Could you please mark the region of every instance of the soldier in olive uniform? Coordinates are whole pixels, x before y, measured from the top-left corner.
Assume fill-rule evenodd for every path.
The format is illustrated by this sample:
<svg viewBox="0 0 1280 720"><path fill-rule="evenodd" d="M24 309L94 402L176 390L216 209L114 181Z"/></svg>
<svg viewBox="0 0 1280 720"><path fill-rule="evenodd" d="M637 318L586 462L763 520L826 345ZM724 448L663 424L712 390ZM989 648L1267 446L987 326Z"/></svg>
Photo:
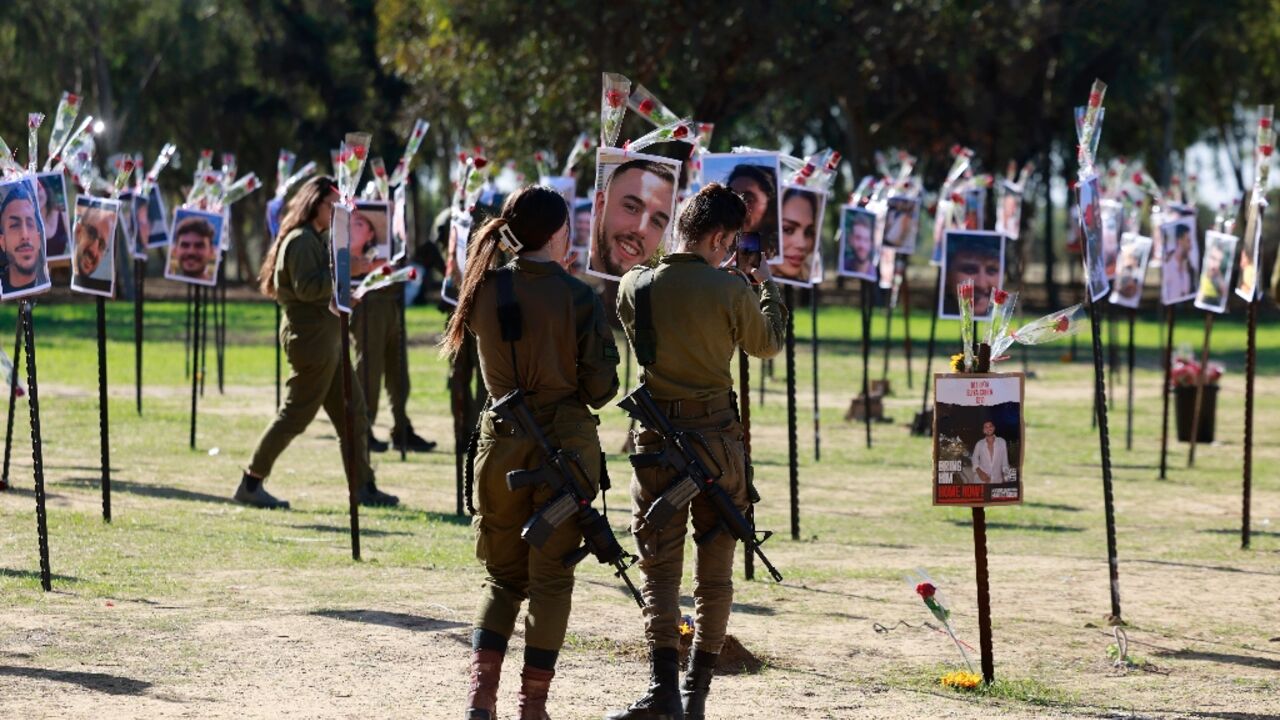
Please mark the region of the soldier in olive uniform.
<svg viewBox="0 0 1280 720"><path fill-rule="evenodd" d="M641 380L676 427L702 433L722 474L718 482L742 512L748 510L750 494L742 427L737 413L730 363L739 348L758 358L775 356L784 344L786 310L766 265L751 268L746 274L717 269L734 249L748 209L742 198L724 186L712 182L691 199L678 220L678 251L662 259L656 269L637 267L622 277L618 294L618 316L642 366ZM693 592L696 616L692 658L682 686L677 688L680 609L679 602L687 519L691 514L695 538L714 530L719 518L711 503L699 495L660 530L645 527L644 517L651 503L676 479L670 471L657 467L635 470L632 481L633 527L645 576L646 634L652 657L652 683L648 693L628 709L607 716L619 720L702 718L713 671L724 640L733 596L732 573L736 539L725 531L697 545ZM635 435L637 453L660 452L663 439L647 427Z"/></svg>
<svg viewBox="0 0 1280 720"><path fill-rule="evenodd" d="M398 295L405 293L400 284L372 291L364 295L360 304L352 310L351 332L356 352L356 376L367 396L368 446L374 452L386 452L388 444L377 439L372 432L372 425L376 417L384 378L393 420L391 443L398 451L403 443L410 452L430 452L437 444L418 436L406 414L406 404L409 393L408 378L400 351L401 333Z"/></svg>
<svg viewBox="0 0 1280 720"><path fill-rule="evenodd" d="M535 418L555 446L577 454L595 493L603 459L592 408L601 408L616 395L618 354L601 304L588 285L570 276L558 262L568 253L568 208L561 195L546 187L527 187L505 201L500 216L486 223L475 235L457 306L442 344L447 354L460 352L467 332L474 334L484 381L491 394L498 397L520 388ZM522 602L528 600L519 718L545 720L547 694L568 624L575 573L561 559L579 546L582 534L573 521L563 523L540 550L533 548L521 539L521 526L552 494L546 486L512 491L505 482L508 471L537 468L544 460L543 451L533 439L517 435L490 410L482 414L475 457L478 509L474 519L477 555L488 571L475 621L467 720L493 720L501 666ZM518 253L512 262L495 270L500 247Z"/></svg>
<svg viewBox="0 0 1280 720"><path fill-rule="evenodd" d="M274 297L284 310L279 334L290 368L284 400L277 414L260 439L233 499L259 508L288 508L290 503L275 498L262 487L278 457L298 434L305 430L322 406L337 430L344 457L353 457L359 490L358 499L364 505L393 506L399 503L397 497L379 491L366 456L367 421L363 396L358 383L352 383L352 454L347 456L343 428L345 407L342 393L340 320L331 309L332 283L328 234L338 193L333 179L322 176L309 180L288 203L277 237L265 260L259 277L263 293Z"/></svg>

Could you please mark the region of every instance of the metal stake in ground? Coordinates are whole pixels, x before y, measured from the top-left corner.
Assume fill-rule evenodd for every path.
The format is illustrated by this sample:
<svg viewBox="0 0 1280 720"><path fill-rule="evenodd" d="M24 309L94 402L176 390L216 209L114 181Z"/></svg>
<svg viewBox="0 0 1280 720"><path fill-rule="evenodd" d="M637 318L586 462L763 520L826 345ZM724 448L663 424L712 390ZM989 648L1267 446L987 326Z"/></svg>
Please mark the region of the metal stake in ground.
<svg viewBox="0 0 1280 720"><path fill-rule="evenodd" d="M1165 343L1163 358L1164 368L1164 376L1162 392L1163 402L1163 411L1159 479L1166 479L1169 421L1169 410L1173 341L1175 322L1175 305L1167 305L1166 310L1166 320Z"/></svg>
<svg viewBox="0 0 1280 720"><path fill-rule="evenodd" d="M743 427L743 434L744 456L746 460L746 470L749 479L752 472L751 453L750 384L749 359L745 351L739 350L739 392L738 396L740 420ZM746 580L754 580L754 553L747 551L744 555L744 574ZM746 512L747 520L754 526L754 505L749 504Z"/></svg>
<svg viewBox="0 0 1280 720"><path fill-rule="evenodd" d="M350 359L349 315L341 312L341 356L344 406L342 433L344 437L343 457L349 493L349 509L352 551L353 560L361 560L359 524L359 510L355 467L353 430L354 422L352 403L353 391L353 372Z"/></svg>
<svg viewBox="0 0 1280 720"><path fill-rule="evenodd" d="M1128 327L1128 347L1127 368L1128 372L1127 403L1126 408L1127 416L1126 439L1126 450L1132 450L1133 433L1134 397L1134 373L1136 360L1135 341L1135 330L1137 311L1135 307L1129 310Z"/></svg>
<svg viewBox="0 0 1280 720"><path fill-rule="evenodd" d="M208 318L210 307L216 299L208 287L200 286L196 291L198 296L203 296L197 300L197 308L201 311L196 314L199 354L193 356L193 365L198 364L198 374L200 378L199 389L201 397L203 397L205 388L205 380L207 372L208 326Z"/></svg>
<svg viewBox="0 0 1280 720"><path fill-rule="evenodd" d="M1256 366L1256 340L1257 318L1259 301L1256 292L1248 305L1247 324L1245 419L1242 506L1241 547L1247 550L1250 546L1250 536L1251 486L1253 463L1253 435L1254 401Z"/></svg>
<svg viewBox="0 0 1280 720"><path fill-rule="evenodd" d="M931 366L936 346L936 332L938 320L937 306L938 295L941 291L942 274L940 266L936 272L936 276L934 285L935 293L931 314L929 337L926 350L926 364L923 383L924 387L921 410L912 426L912 433L916 435L929 435L932 431L931 422L924 422L929 413L929 398L932 382Z"/></svg>
<svg viewBox="0 0 1280 720"><path fill-rule="evenodd" d="M872 287L867 280L859 280L862 298L861 304L863 372L862 392L863 392L866 445L869 450L872 446L871 415L871 407L869 373L871 318L871 309Z"/></svg>
<svg viewBox="0 0 1280 720"><path fill-rule="evenodd" d="M407 300L405 291L402 287L398 293L399 347L401 375L400 391L407 397L409 393L409 378L407 344L407 329L406 310ZM408 423L405 423L400 432L400 453L402 462L407 462L407 452L409 428Z"/></svg>
<svg viewBox="0 0 1280 720"><path fill-rule="evenodd" d="M37 526L41 580L41 586L46 591L51 591L51 577L46 509L46 499L44 481L42 444L39 411L36 356L34 344L34 332L30 301L22 300L19 311L26 350L27 363L26 363L34 481L37 510Z"/></svg>
<svg viewBox="0 0 1280 720"><path fill-rule="evenodd" d="M225 264L219 264L219 275L218 282L213 291L216 297L215 316L216 321L215 332L215 342L218 388L219 394L224 394L225 362L227 330L227 289L225 275Z"/></svg>
<svg viewBox="0 0 1280 720"><path fill-rule="evenodd" d="M988 569L987 560L987 538L985 516L985 507L973 507L972 513L979 621L981 664L984 682L989 685L994 681L994 668Z"/></svg>
<svg viewBox="0 0 1280 720"><path fill-rule="evenodd" d="M282 359L281 357L282 349L279 332L281 324L281 306L276 302L275 307L275 376L276 408L279 409L281 402L281 393L282 379L281 375Z"/></svg>
<svg viewBox="0 0 1280 720"><path fill-rule="evenodd" d="M201 312L201 288L195 288L191 317L196 322L190 334L192 339L191 350L191 356L193 360L191 364L191 379L192 383L190 417L190 435L189 446L192 451L196 448L197 416L197 406L201 375L198 363L200 344L200 336L198 319Z"/></svg>
<svg viewBox="0 0 1280 720"><path fill-rule="evenodd" d="M785 301L788 306L785 345L787 397L790 505L791 533L793 540L799 540L800 535L799 487L798 474L798 442L796 388L796 379L794 315L791 311L794 307L794 295L792 286L787 286L785 290Z"/></svg>
<svg viewBox="0 0 1280 720"><path fill-rule="evenodd" d="M814 438L814 454L815 462L820 461L820 414L819 395L819 350L818 319L819 287L815 284L810 291L811 327L812 376L813 388L813 416Z"/></svg>
<svg viewBox="0 0 1280 720"><path fill-rule="evenodd" d="M1122 618L1120 602L1112 478L1106 395L1106 384L1101 337L1101 313L1096 302L1091 301L1089 305L1095 384L1095 402L1096 418L1099 434L1108 553L1111 611L1112 616L1117 622Z"/></svg>
<svg viewBox="0 0 1280 720"><path fill-rule="evenodd" d="M1215 314L1211 312L1205 312L1205 325L1199 372L1197 376L1195 402L1190 437L1190 443L1188 455L1188 467L1194 467L1195 455L1199 433L1205 381L1206 377L1211 335Z"/></svg>
<svg viewBox="0 0 1280 720"><path fill-rule="evenodd" d="M143 310L146 260L135 259L135 266L134 327L135 361L135 397L137 414L142 414L143 330Z"/></svg>
<svg viewBox="0 0 1280 720"><path fill-rule="evenodd" d="M904 356L906 364L906 386L908 390L913 389L912 355L911 329L910 324L911 319L910 294L907 267L904 262L904 267L902 275L902 283L900 291L899 303L902 308L904 331Z"/></svg>
<svg viewBox="0 0 1280 720"><path fill-rule="evenodd" d="M22 358L23 321L20 314L16 326L16 334L13 358L12 357L13 368L10 385L4 456L3 463L3 472L0 476L0 490L6 489L9 484L9 475L16 400L19 383L19 368Z"/></svg>
<svg viewBox="0 0 1280 720"><path fill-rule="evenodd" d="M192 372L192 363L193 313L193 299L195 292L195 286L188 285L184 321L184 378L189 377Z"/></svg>
<svg viewBox="0 0 1280 720"><path fill-rule="evenodd" d="M100 429L102 508L104 522L111 522L111 488L109 440L110 436L109 425L107 378L105 298L97 295L96 300L97 328L99 421Z"/></svg>
<svg viewBox="0 0 1280 720"><path fill-rule="evenodd" d="M884 337L884 352L882 372L882 382L887 389L888 386L888 378L890 358L890 353L892 345L891 331L894 312L894 295L891 289L885 296L886 300L886 311L885 313L886 325Z"/></svg>

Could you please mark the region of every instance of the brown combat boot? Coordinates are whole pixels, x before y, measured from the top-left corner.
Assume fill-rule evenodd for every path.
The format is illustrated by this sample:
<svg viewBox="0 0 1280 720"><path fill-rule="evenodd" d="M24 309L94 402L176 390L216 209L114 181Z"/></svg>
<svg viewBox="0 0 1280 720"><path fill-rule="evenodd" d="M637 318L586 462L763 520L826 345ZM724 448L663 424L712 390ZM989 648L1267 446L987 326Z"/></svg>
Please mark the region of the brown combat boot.
<svg viewBox="0 0 1280 720"><path fill-rule="evenodd" d="M522 673L522 685L518 694L519 712L519 720L551 720L545 709L548 697L549 687L555 674L554 670L549 670L537 668L526 665Z"/></svg>
<svg viewBox="0 0 1280 720"><path fill-rule="evenodd" d="M504 653L496 650L483 649L472 652L471 670L467 713L464 720L496 720L496 701Z"/></svg>

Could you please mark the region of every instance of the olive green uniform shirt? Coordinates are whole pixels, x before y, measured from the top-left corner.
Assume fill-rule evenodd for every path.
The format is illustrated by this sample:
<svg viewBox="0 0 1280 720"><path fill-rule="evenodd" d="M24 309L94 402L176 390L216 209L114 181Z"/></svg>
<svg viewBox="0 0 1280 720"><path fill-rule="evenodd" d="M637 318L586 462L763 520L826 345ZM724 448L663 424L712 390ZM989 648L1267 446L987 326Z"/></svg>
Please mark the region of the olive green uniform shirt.
<svg viewBox="0 0 1280 720"><path fill-rule="evenodd" d="M777 286L771 279L754 288L739 275L715 268L693 253L677 253L665 256L654 271L651 287L651 311L656 344L656 362L641 369L641 379L656 400L713 399L733 390L733 379L730 368L735 349L740 348L753 357L768 358L780 353L785 341L786 312ZM644 268L634 268L623 276L619 286L617 311L629 341L635 345L636 284Z"/></svg>
<svg viewBox="0 0 1280 720"><path fill-rule="evenodd" d="M497 310L499 300L496 280L491 277L478 288L467 326L476 337L483 378L491 396L499 398L520 385L532 407L542 407L571 397L598 410L616 394L619 385L616 371L619 355L599 300L589 286L570 275L559 264L522 259L513 262L517 274L513 284L523 321L522 337L514 343L516 368L512 363L513 355L508 343L502 339Z"/></svg>

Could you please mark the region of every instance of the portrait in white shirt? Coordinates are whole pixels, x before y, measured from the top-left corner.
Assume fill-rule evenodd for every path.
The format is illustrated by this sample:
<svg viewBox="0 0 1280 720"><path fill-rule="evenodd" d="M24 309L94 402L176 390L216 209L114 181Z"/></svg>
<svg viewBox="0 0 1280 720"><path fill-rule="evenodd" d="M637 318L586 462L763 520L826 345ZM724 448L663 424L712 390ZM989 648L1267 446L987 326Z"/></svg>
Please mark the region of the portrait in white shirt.
<svg viewBox="0 0 1280 720"><path fill-rule="evenodd" d="M983 425L983 436L974 447L971 458L977 482L987 484L996 484L1005 482L1006 471L1009 467L1006 441L995 434L995 427L993 422L988 420Z"/></svg>

